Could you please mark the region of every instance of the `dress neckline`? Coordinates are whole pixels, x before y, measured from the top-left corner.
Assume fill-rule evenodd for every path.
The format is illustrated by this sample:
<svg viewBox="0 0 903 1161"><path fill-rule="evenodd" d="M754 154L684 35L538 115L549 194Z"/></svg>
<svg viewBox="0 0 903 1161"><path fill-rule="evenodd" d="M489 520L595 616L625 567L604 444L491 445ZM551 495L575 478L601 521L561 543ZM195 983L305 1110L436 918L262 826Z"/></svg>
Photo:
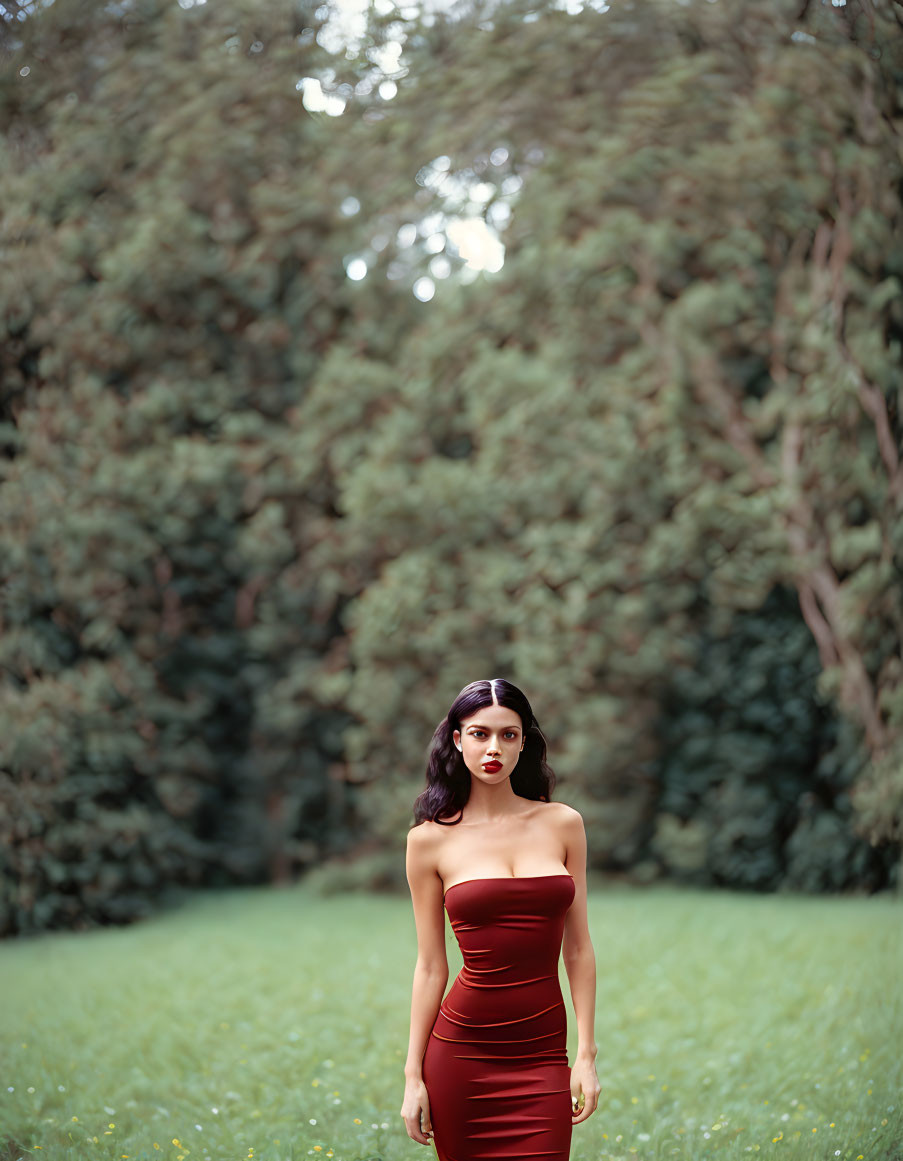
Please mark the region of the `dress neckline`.
<svg viewBox="0 0 903 1161"><path fill-rule="evenodd" d="M443 898L447 897L449 892L460 886L471 883L493 881L515 881L560 878L566 877L573 880L573 876L566 872L561 873L554 873L550 875L516 876L498 876L482 877L468 880L464 880L454 884L445 891Z"/></svg>

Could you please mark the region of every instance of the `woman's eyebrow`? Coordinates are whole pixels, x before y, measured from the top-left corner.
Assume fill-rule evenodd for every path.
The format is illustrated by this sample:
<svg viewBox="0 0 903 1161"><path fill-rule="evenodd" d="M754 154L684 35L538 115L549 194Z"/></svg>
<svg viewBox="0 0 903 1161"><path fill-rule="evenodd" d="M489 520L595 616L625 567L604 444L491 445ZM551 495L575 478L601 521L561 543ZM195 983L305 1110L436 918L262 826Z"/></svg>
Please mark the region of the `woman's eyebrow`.
<svg viewBox="0 0 903 1161"><path fill-rule="evenodd" d="M473 723L466 728L471 729L477 728L485 730L491 729L489 727L479 723ZM500 727L506 730L516 730L521 728L519 726L511 725Z"/></svg>

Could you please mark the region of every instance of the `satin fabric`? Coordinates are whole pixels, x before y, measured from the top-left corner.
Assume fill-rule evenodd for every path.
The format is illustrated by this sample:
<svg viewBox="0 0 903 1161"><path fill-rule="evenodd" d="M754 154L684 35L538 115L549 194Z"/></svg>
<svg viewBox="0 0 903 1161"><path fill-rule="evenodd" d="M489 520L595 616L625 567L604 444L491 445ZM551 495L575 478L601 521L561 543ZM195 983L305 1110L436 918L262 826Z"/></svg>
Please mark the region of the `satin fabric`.
<svg viewBox="0 0 903 1161"><path fill-rule="evenodd" d="M557 973L566 914L574 898L575 886L570 874L476 879L454 884L445 894L445 906L465 963L440 1005L423 1057L422 1073L429 1100L434 1142L439 1161L568 1161L572 1130L569 1064L567 1058L567 1016Z"/></svg>

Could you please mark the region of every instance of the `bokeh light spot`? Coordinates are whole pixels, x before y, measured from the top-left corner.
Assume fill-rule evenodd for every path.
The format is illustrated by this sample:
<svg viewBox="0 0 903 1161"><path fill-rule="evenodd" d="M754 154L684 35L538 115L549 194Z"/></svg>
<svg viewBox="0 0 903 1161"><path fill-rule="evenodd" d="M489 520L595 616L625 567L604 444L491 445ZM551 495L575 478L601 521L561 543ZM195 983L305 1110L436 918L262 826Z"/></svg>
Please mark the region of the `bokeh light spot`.
<svg viewBox="0 0 903 1161"><path fill-rule="evenodd" d="M423 276L414 282L413 291L416 298L423 302L429 301L435 295L435 284L431 278Z"/></svg>

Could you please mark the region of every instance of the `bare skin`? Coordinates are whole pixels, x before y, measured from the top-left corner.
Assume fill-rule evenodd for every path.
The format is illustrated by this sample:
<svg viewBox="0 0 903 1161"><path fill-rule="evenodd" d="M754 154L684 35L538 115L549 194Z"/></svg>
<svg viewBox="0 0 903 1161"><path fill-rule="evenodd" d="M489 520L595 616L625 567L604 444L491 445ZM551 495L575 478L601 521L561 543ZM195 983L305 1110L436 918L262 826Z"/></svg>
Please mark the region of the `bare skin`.
<svg viewBox="0 0 903 1161"><path fill-rule="evenodd" d="M600 1087L595 1065L597 1050L594 1035L596 973L594 953L588 928L586 897L586 839L582 815L567 804L527 800L514 793L509 780L524 744L523 725L517 712L493 703L463 720L453 736L471 776L471 791L459 823L449 827L426 821L408 831L406 871L412 897L418 946L412 994L411 1027L401 1114L410 1138L428 1146L432 1138L428 1096L422 1077L422 1057L444 993L449 974L445 945L444 893L457 883L477 878L546 876L567 873L573 877L576 894L566 916L562 949L578 1030L578 1046L570 1077L573 1126L587 1119L597 1108ZM482 764L492 758L501 762L501 770L487 773Z"/></svg>

